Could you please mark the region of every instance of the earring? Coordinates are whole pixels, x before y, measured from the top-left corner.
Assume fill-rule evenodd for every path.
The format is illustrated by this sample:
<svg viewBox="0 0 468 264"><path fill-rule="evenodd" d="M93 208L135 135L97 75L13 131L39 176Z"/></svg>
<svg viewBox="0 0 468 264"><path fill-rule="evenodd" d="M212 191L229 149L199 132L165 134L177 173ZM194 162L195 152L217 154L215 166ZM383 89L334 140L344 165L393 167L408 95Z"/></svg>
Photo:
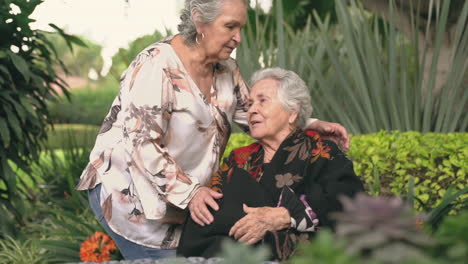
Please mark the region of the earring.
<svg viewBox="0 0 468 264"><path fill-rule="evenodd" d="M195 39L197 44L200 45L201 41L202 41L203 41L203 40L205 37L204 33L201 33L202 38L201 39L201 40L200 42L198 39L198 34L196 35L196 39Z"/></svg>

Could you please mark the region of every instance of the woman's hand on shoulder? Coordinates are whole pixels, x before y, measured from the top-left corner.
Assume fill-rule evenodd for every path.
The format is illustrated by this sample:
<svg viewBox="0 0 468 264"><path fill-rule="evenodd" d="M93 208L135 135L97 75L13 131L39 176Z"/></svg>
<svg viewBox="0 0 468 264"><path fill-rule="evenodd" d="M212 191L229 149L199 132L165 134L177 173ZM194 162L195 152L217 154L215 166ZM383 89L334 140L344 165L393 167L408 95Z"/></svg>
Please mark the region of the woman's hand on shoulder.
<svg viewBox="0 0 468 264"><path fill-rule="evenodd" d="M212 223L214 219L208 208L209 205L215 211L219 210L219 206L215 200L220 198L224 195L217 192L207 187L200 187L199 189L188 205L192 219L198 224L202 226L207 225Z"/></svg>
<svg viewBox="0 0 468 264"><path fill-rule="evenodd" d="M328 139L333 141L339 145L343 152L348 152L350 144L350 140L347 131L345 127L338 123L334 123L320 120L316 120L310 124L307 128L312 129L316 131L320 134L323 139Z"/></svg>
<svg viewBox="0 0 468 264"><path fill-rule="evenodd" d="M243 242L249 245L255 244L263 238L267 231L274 231L286 228L290 226L291 220L288 210L283 207L261 207L255 208L244 205L244 212L248 214L235 223L235 224L230 230L229 235L233 237L240 242Z"/></svg>

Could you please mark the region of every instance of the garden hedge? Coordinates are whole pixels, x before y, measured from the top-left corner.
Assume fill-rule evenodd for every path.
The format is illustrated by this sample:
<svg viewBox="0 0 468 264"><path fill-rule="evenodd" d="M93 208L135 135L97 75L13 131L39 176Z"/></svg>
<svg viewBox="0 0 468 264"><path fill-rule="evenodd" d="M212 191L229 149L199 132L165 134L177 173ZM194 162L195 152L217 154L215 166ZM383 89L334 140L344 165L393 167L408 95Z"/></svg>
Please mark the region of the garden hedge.
<svg viewBox="0 0 468 264"><path fill-rule="evenodd" d="M414 195L427 206L432 207L438 203L448 187L454 185L458 190L467 186L468 156L468 133L451 133L447 134L437 133L401 132L396 131L390 132L381 131L377 133L351 136L351 146L348 156L353 161L355 171L365 184L367 191L372 194L406 196L410 179L414 176ZM233 134L226 149L224 156L228 155L232 149L251 143L253 140L245 134ZM421 206L417 204L416 209L421 210ZM468 195L460 197L466 199Z"/></svg>
<svg viewBox="0 0 468 264"><path fill-rule="evenodd" d="M447 134L437 133L401 132L396 131L390 132L382 131L378 133L351 136L351 146L348 156L353 161L355 171L365 184L366 189L370 194L387 196L392 195L405 196L408 191L409 180L413 177L414 181L414 195L427 206L432 207L438 203L448 187L455 186L457 190L467 186L468 158L468 133L451 133ZM73 125L55 125L53 130L49 132L49 148L62 148L71 143L75 146L91 148L100 127L95 126ZM227 156L233 149L253 143L253 139L242 133L233 133L230 138L223 157ZM421 206L417 204L416 209L421 210ZM468 195L460 197L466 199Z"/></svg>

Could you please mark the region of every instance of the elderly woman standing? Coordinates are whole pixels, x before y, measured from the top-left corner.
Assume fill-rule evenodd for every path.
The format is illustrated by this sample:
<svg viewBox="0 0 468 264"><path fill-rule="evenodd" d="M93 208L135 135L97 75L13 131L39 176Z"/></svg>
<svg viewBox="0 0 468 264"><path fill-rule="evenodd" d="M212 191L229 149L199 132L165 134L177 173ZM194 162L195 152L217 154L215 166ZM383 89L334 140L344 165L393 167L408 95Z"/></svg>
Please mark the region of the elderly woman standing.
<svg viewBox="0 0 468 264"><path fill-rule="evenodd" d="M220 209L213 213L215 219L211 225L203 227L190 220L186 224L178 250L180 255L212 257L218 253L221 241L231 235L235 240L249 244L255 244L260 241L270 246L275 259L284 260L293 252L297 243L308 238L318 228L333 225L328 216L330 212L341 210L337 197L341 195L351 196L363 190L363 185L354 172L352 163L337 146L334 142L322 139L316 132L302 130L312 110L307 87L296 73L278 68L260 70L253 75L249 102L248 121L251 136L259 142L234 150L211 180L211 188L223 194L223 198L218 201ZM195 211L191 214L194 220L199 219L201 214Z"/></svg>
<svg viewBox="0 0 468 264"><path fill-rule="evenodd" d="M187 0L179 28L180 34L149 46L140 53L122 75L119 93L103 123L90 157L90 162L84 171L77 186L77 190L89 190L89 198L92 209L101 223L114 240L126 259L167 257L174 255L178 243L185 214L184 210L195 195L207 201L208 205L217 209L214 199L221 198L220 194L203 187L218 168L220 159L230 134L233 121L246 127L248 91L240 75L238 65L229 56L241 41L241 28L246 24L246 2L242 0ZM346 132L339 124L318 121L311 124L323 132L329 132L348 142ZM203 211L208 210L204 204L196 207Z"/></svg>

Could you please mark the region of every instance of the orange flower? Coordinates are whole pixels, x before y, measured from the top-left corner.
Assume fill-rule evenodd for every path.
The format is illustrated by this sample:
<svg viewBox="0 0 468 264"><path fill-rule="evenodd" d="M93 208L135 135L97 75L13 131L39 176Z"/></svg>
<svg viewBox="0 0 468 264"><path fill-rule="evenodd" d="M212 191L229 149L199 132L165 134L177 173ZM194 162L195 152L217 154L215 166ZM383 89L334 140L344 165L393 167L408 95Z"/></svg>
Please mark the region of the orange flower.
<svg viewBox="0 0 468 264"><path fill-rule="evenodd" d="M414 224L416 224L416 228L421 229L425 228L424 227L424 222L419 219L416 219L416 223Z"/></svg>
<svg viewBox="0 0 468 264"><path fill-rule="evenodd" d="M102 262L111 260L111 253L117 250L115 242L107 235L101 232L95 232L92 236L88 237L87 240L82 243L80 250L80 257L81 261L90 262Z"/></svg>
<svg viewBox="0 0 468 264"><path fill-rule="evenodd" d="M310 162L312 163L315 162L318 158L322 158L331 159L330 153L329 153L331 149L330 148L328 145L324 145L321 139L319 139L316 144L316 148L312 150L312 157Z"/></svg>

